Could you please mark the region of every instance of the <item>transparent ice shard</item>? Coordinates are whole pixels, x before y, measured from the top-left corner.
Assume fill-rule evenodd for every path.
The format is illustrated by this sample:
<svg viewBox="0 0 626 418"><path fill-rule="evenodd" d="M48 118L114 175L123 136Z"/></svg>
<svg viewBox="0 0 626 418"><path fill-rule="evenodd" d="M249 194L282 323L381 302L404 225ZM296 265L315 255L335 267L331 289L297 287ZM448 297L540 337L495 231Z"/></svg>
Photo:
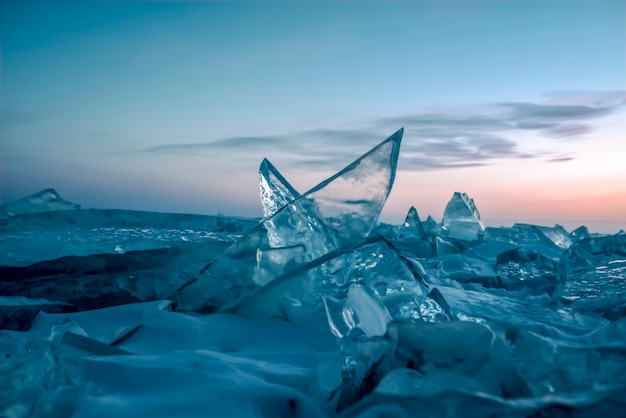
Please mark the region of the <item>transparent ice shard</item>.
<svg viewBox="0 0 626 418"><path fill-rule="evenodd" d="M403 240L412 239L410 240L424 239L426 235L418 214L415 207L411 206L407 215L404 222L400 228L396 236L396 240Z"/></svg>
<svg viewBox="0 0 626 418"><path fill-rule="evenodd" d="M332 334L339 338L343 338L347 336L350 331L355 328L355 324L353 318L344 301L331 296L323 295L322 298L324 305L330 330L331 330Z"/></svg>
<svg viewBox="0 0 626 418"><path fill-rule="evenodd" d="M452 321L458 319L441 293L437 288L432 288L421 307L420 313L423 321L435 323Z"/></svg>
<svg viewBox="0 0 626 418"><path fill-rule="evenodd" d="M402 128L384 141L362 156L338 173L316 186L305 194L306 198L314 202L316 210L324 221L335 233L340 243L344 245L367 236L374 227L394 182L403 130Z"/></svg>
<svg viewBox="0 0 626 418"><path fill-rule="evenodd" d="M463 193L455 192L445 208L442 223L442 232L445 237L468 241L482 240L485 229L478 211L474 203L473 199L469 198L467 194Z"/></svg>
<svg viewBox="0 0 626 418"><path fill-rule="evenodd" d="M403 130L401 129L333 176L322 182L303 195L289 203L233 245L180 289L175 296L180 309L208 311L224 307L227 302L229 306L257 289L254 277L262 277L261 282L266 283L271 281L273 272L287 273L291 266L312 261L345 245L351 245L368 236L374 227L393 184ZM304 251L298 254L297 263L287 257L277 257L274 267L264 264L265 272L257 273L257 248L294 248L302 245Z"/></svg>
<svg viewBox="0 0 626 418"><path fill-rule="evenodd" d="M293 246L273 248L271 247L257 249L257 262L254 274L254 282L262 286L268 283L273 279L291 270L303 262L304 258L305 248L303 245L297 245Z"/></svg>
<svg viewBox="0 0 626 418"><path fill-rule="evenodd" d="M572 243L571 235L560 225L557 224L553 227L535 226L540 231L551 241L560 248L565 249L569 247Z"/></svg>
<svg viewBox="0 0 626 418"><path fill-rule="evenodd" d="M258 176L263 213L263 218L266 219L272 216L280 209L300 196L300 195L289 183L275 167L270 161L264 158L260 166Z"/></svg>
<svg viewBox="0 0 626 418"><path fill-rule="evenodd" d="M374 296L363 286L359 284L352 284L349 287L345 300L339 300L335 298L323 296L323 300L326 311L329 324L331 330L338 338L344 338L353 329L357 328L362 331L366 337L381 336L385 334L388 324L392 319L384 304L378 298Z"/></svg>

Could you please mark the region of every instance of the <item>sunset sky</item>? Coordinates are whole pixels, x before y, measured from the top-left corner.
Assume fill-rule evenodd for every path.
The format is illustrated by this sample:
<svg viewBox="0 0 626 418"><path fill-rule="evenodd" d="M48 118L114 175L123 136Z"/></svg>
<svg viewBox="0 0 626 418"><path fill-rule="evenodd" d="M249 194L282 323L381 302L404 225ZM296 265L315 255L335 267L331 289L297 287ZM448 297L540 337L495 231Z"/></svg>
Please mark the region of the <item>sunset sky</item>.
<svg viewBox="0 0 626 418"><path fill-rule="evenodd" d="M0 191L3 204L52 186L66 199L88 207L249 216L261 216L256 170L266 156L300 192L304 192L404 126L405 131L395 185L381 220L399 223L413 204L423 219L430 213L439 221L447 202L456 190L472 196L486 224L496 226L522 222L563 225L570 230L583 223L598 233L626 229L626 1L501 1L329 2L129 2L125 1L35 2L7 1L0 3L1 85Z"/></svg>

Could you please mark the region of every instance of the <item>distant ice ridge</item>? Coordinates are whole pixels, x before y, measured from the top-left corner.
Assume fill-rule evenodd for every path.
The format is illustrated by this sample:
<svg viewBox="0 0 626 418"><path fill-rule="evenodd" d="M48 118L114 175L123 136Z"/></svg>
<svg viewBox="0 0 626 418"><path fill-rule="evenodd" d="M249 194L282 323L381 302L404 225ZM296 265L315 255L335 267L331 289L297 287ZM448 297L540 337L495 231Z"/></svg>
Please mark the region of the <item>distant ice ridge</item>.
<svg viewBox="0 0 626 418"><path fill-rule="evenodd" d="M454 192L439 224L430 215L423 222L413 206L402 225L379 224L378 217L393 184L402 134L402 129L305 194L299 194L266 158L258 171L264 218L252 219L89 209L13 214L0 222L0 415L41 417L80 416L235 416L239 417L508 416L621 416L626 408L626 234L597 235L582 227L569 233L563 228L523 224L485 229L475 202L464 193Z"/></svg>

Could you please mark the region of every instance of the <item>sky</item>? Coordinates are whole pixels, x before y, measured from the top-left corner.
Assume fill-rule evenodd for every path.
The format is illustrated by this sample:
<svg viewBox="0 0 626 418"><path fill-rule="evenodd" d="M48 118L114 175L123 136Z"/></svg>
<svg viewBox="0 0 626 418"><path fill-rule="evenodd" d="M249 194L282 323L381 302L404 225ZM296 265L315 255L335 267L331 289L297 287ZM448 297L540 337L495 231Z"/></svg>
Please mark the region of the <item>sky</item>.
<svg viewBox="0 0 626 418"><path fill-rule="evenodd" d="M405 130L395 184L380 219L399 224L413 205L423 220L430 213L438 222L455 190L472 196L486 225L497 226L525 222L574 228L584 223L594 232L615 232L626 227L626 1L475 1L328 2L192 2L164 1L0 2L0 191L3 204L52 186L65 199L89 207L261 217L257 172L262 158L268 158L297 190L304 193L404 126Z"/></svg>

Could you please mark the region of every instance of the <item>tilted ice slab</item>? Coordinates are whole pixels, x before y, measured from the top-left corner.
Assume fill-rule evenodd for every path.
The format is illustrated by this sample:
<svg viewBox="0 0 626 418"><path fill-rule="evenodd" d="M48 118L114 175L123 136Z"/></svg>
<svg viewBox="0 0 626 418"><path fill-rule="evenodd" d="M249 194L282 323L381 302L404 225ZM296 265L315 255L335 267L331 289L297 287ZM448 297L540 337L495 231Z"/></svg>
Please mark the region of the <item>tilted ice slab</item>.
<svg viewBox="0 0 626 418"><path fill-rule="evenodd" d="M445 209L442 222L442 235L450 238L468 241L474 241L482 238L485 229L478 211L474 203L473 199L469 198L467 194L463 193L455 192Z"/></svg>
<svg viewBox="0 0 626 418"><path fill-rule="evenodd" d="M260 165L258 177L260 189L260 193L263 212L263 218L266 219L272 216L287 204L300 197L300 193L295 190L270 161L265 158Z"/></svg>
<svg viewBox="0 0 626 418"><path fill-rule="evenodd" d="M333 176L322 182L278 211L229 248L219 257L200 272L198 276L180 289L175 298L180 309L189 310L210 311L222 307L227 303L231 304L277 277L287 273L303 263L307 263L343 246L357 242L368 236L375 225L394 181L403 129L401 129Z"/></svg>

